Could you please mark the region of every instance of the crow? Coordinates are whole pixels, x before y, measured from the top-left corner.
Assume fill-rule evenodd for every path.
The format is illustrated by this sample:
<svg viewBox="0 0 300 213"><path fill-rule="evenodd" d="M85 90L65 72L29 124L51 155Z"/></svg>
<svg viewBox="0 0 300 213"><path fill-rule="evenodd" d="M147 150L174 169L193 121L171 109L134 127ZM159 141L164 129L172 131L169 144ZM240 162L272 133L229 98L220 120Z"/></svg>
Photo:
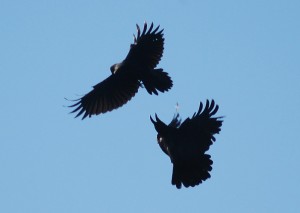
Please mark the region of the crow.
<svg viewBox="0 0 300 213"><path fill-rule="evenodd" d="M83 114L82 120L88 116L97 115L111 111L120 107L127 103L138 91L139 87L145 87L148 93L158 95L158 91L163 92L168 91L174 85L169 75L160 68L156 68L163 54L164 44L163 29L160 30L158 25L154 30L152 22L148 30L146 21L142 31L137 24L137 36L134 35L134 43L130 45L130 49L129 52L124 60L111 66L111 75L107 78L94 86L92 90L81 98L77 99L75 104L68 106L76 108L70 113L77 113L76 117L77 117Z"/></svg>
<svg viewBox="0 0 300 213"><path fill-rule="evenodd" d="M188 118L182 122L177 112L168 126L160 120L155 113L156 122L150 115L150 119L154 126L157 132L157 142L164 153L169 156L173 165L172 184L176 186L179 190L182 186L189 187L193 187L201 183L210 177L210 172L212 168L213 161L211 160L211 156L205 153L216 139L215 139L214 134L218 134L220 132L223 120L220 120L224 117L212 117L217 113L219 106L215 104L213 99L211 103L207 100L204 108L201 102L197 113L193 114L192 118Z"/></svg>

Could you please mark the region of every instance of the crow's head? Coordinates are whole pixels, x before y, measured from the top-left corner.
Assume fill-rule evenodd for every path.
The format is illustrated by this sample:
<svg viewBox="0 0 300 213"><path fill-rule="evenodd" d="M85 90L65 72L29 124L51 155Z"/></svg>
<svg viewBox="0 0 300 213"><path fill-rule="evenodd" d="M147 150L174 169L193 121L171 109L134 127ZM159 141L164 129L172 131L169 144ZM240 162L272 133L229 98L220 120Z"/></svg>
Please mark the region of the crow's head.
<svg viewBox="0 0 300 213"><path fill-rule="evenodd" d="M169 134L168 132L170 131L170 127L169 127L159 119L157 115L155 113L156 122L150 115L150 119L152 123L153 123L156 130L158 134L157 135L157 141L160 147L164 153L170 156L169 147L168 149L167 135Z"/></svg>
<svg viewBox="0 0 300 213"><path fill-rule="evenodd" d="M116 74L116 73L120 68L122 65L122 63L117 63L113 65L110 67L110 69L112 74Z"/></svg>
<svg viewBox="0 0 300 213"><path fill-rule="evenodd" d="M164 143L164 138L165 138L167 134L168 136L169 128L164 122L162 122L158 117L156 113L155 116L156 122L150 115L150 119L152 123L153 123L156 130L158 134L157 135L157 142L160 144Z"/></svg>

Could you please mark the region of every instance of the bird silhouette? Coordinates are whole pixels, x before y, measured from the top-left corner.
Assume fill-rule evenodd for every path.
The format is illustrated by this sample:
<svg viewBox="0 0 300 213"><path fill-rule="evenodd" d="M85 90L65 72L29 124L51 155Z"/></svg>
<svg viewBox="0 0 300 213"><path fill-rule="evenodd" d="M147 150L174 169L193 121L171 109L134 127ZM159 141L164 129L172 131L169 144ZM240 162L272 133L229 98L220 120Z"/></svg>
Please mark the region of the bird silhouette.
<svg viewBox="0 0 300 213"><path fill-rule="evenodd" d="M164 153L169 156L173 165L172 184L176 186L178 189L182 187L182 183L186 187L193 187L201 183L210 177L210 172L212 169L213 162L210 155L205 153L216 139L215 139L214 135L220 132L223 120L220 120L224 117L213 117L217 112L219 108L212 99L210 103L207 99L205 108L201 102L197 113L194 113L192 117L185 119L182 123L178 113L175 114L171 122L167 125L160 120L156 114L155 115L156 122L150 115L150 119L154 126L157 132L157 142Z"/></svg>
<svg viewBox="0 0 300 213"><path fill-rule="evenodd" d="M110 111L118 108L122 106L132 99L138 91L139 87L145 87L148 93L158 95L158 92L166 92L174 85L169 75L160 68L156 68L163 55L164 45L163 28L161 31L158 26L153 30L153 22L148 29L146 21L142 31L137 24L137 36L134 35L134 42L130 46L129 52L124 60L111 66L111 75L101 82L95 85L91 91L82 97L76 100L75 104L68 106L76 108L70 113L77 113L75 117L82 115L82 119Z"/></svg>

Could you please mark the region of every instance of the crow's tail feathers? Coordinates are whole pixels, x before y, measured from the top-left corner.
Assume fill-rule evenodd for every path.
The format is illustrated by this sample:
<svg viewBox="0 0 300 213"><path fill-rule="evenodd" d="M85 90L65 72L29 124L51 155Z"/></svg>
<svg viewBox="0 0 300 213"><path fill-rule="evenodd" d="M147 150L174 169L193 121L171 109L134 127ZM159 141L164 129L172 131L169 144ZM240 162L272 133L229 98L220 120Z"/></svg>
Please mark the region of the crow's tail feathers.
<svg viewBox="0 0 300 213"><path fill-rule="evenodd" d="M149 94L155 93L154 94L158 95L158 91L163 92L168 91L173 85L173 83L171 79L168 75L168 73L164 72L163 69L155 69L151 71L149 71L144 73L142 79L143 84Z"/></svg>
<svg viewBox="0 0 300 213"><path fill-rule="evenodd" d="M211 159L210 160L211 156L207 154L203 154L203 155L198 157L198 159L194 159L194 160L190 162L186 162L181 164L176 164L174 161L173 168L172 181L172 185L175 185L179 190L183 184L185 188L186 187L193 187L200 184L207 179L210 178L210 173L209 173L212 169L212 165L213 163Z"/></svg>

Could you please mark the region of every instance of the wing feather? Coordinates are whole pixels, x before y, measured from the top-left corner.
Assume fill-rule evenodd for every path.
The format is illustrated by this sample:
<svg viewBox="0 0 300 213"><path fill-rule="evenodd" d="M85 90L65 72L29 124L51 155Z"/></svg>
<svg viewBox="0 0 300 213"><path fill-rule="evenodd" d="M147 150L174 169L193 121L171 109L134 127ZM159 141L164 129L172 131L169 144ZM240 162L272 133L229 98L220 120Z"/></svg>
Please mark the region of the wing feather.
<svg viewBox="0 0 300 213"><path fill-rule="evenodd" d="M75 117L77 117L83 114L82 120L88 116L91 117L92 115L96 115L110 111L118 108L125 104L133 97L134 97L138 90L140 84L139 84L138 80L125 72L120 72L116 74L113 74L103 81L93 87L93 90L88 93L81 98L74 101L78 102L68 107L77 107L70 113L77 113Z"/></svg>
<svg viewBox="0 0 300 213"><path fill-rule="evenodd" d="M203 110L203 105L201 102L200 104L198 112L193 115L192 118L188 118L183 122L179 128L180 131L185 137L190 139L186 140L191 144L190 147L199 151L204 152L208 150L210 145L215 141L214 134L218 134L220 132L223 120L220 120L224 117L211 117L217 113L219 107L215 103L213 99L210 103L207 99L204 109Z"/></svg>
<svg viewBox="0 0 300 213"><path fill-rule="evenodd" d="M151 70L155 68L161 59L161 58L163 54L164 46L163 29L159 31L159 26L157 27L153 30L153 24L152 22L148 30L147 22L146 24L145 22L142 33L140 28L137 24L137 36L134 36L134 43L130 45L130 50L125 60L126 63L129 63L139 67L147 68Z"/></svg>

